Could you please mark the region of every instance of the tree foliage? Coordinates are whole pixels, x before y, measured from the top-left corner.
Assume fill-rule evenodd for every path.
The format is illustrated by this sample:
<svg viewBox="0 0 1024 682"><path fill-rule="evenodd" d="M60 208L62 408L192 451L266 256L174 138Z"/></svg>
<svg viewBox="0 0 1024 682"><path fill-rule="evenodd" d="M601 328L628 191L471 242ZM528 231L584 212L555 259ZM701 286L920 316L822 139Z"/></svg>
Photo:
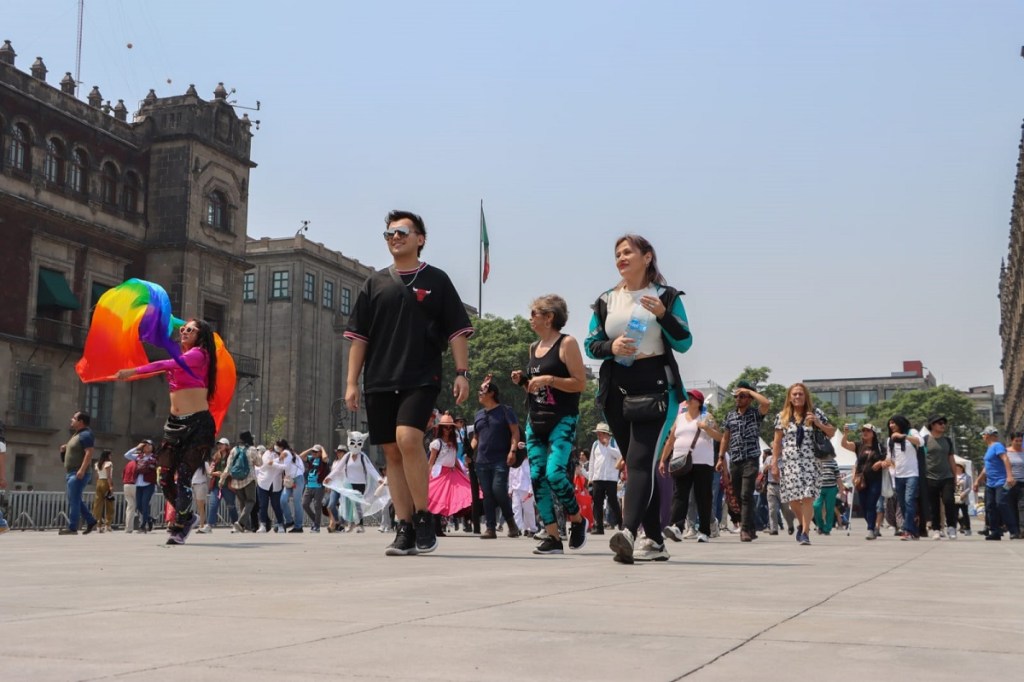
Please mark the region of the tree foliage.
<svg viewBox="0 0 1024 682"><path fill-rule="evenodd" d="M288 419L282 407L272 419L270 424L263 435L263 443L268 447L272 447L279 440L284 439L288 422Z"/></svg>
<svg viewBox="0 0 1024 682"><path fill-rule="evenodd" d="M931 415L941 415L947 418L949 425L947 434L953 438L958 454L980 464L985 448L979 434L984 425L970 400L954 388L946 384L932 388L899 392L889 400L866 407L867 418L880 429L883 437L887 434L888 420L895 415L904 415L915 428L923 428Z"/></svg>
<svg viewBox="0 0 1024 682"><path fill-rule="evenodd" d="M469 342L470 353L469 366L471 376L469 400L457 407L451 392L450 381L456 369L450 350L444 355L444 375L446 382L439 396L437 406L442 412L449 411L456 417L460 416L471 422L476 411L480 408L476 392L487 374L493 375L492 383L498 385L501 402L513 408L521 425L525 425L526 415L525 390L511 382L510 375L514 369L525 370L529 357L529 347L537 339L528 321L521 315L508 319L490 315L473 320L474 333ZM601 419L595 404L596 382L588 382L580 401L580 417L577 430L577 447L588 447L593 438L592 430Z"/></svg>

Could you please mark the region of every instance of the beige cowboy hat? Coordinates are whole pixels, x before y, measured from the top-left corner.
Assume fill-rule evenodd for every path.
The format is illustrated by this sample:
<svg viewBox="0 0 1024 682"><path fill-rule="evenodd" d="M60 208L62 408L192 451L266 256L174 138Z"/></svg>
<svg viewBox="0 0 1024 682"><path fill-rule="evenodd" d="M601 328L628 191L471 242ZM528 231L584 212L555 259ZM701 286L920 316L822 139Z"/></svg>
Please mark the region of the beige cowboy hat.
<svg viewBox="0 0 1024 682"><path fill-rule="evenodd" d="M593 432L598 433L602 433L611 434L610 428L608 424L604 422L599 422L596 426Z"/></svg>

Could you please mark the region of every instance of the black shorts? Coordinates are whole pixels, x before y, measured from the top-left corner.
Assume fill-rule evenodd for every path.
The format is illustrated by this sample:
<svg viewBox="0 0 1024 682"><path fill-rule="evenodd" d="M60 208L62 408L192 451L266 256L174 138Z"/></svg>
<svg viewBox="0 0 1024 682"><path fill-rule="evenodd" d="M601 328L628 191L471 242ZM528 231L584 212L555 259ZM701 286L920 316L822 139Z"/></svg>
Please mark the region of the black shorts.
<svg viewBox="0 0 1024 682"><path fill-rule="evenodd" d="M440 391L439 387L426 386L396 391L370 393L365 395L365 402L368 420L369 442L376 445L395 443L397 426L408 426L422 431L426 429L435 406Z"/></svg>

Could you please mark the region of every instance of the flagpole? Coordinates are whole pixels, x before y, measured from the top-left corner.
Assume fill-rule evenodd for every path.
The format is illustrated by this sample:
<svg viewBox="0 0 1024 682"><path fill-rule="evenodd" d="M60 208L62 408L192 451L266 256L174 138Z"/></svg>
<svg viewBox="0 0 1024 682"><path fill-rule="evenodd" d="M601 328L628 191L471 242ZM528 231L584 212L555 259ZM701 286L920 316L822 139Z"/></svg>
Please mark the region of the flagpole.
<svg viewBox="0 0 1024 682"><path fill-rule="evenodd" d="M482 231L478 236L478 318L482 318L483 313L482 308L482 295L483 273L483 248ZM483 211L481 198L480 203L480 211L481 221L479 230L482 230L482 221Z"/></svg>

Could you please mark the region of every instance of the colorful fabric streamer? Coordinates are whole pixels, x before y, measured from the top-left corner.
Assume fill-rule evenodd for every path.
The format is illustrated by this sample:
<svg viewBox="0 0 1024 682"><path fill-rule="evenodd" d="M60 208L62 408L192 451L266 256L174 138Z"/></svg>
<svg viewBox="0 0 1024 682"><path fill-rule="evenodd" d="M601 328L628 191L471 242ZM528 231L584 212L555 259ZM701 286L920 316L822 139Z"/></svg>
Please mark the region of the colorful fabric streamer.
<svg viewBox="0 0 1024 682"><path fill-rule="evenodd" d="M76 365L76 372L84 383L113 381L118 370L137 367L150 362L142 342L161 348L184 369L192 373L181 359L182 354L177 333L184 320L172 316L169 298L165 290L157 284L139 279L131 279L103 293L94 310L83 356ZM216 390L210 402L210 410L219 431L233 396L236 383L236 373L234 361L219 335L214 333L217 365ZM145 378L153 375L135 375L128 380Z"/></svg>

